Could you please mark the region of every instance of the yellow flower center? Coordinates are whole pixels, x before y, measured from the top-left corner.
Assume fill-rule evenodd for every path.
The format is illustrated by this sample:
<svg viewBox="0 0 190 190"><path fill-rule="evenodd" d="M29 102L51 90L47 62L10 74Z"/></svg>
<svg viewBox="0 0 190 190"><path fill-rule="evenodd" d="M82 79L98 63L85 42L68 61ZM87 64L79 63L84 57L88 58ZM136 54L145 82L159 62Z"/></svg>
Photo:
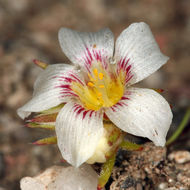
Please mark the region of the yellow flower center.
<svg viewBox="0 0 190 190"><path fill-rule="evenodd" d="M91 67L91 71L87 74L86 81L86 85L83 85L77 82L73 82L71 87L73 91L77 94L82 103L86 109L94 110L98 110L103 107L110 107L117 103L120 100L124 93L124 84L125 74L121 71L120 70L119 75L116 71L116 65L111 65L110 63L108 68L104 69L101 62L99 61L93 63Z"/></svg>

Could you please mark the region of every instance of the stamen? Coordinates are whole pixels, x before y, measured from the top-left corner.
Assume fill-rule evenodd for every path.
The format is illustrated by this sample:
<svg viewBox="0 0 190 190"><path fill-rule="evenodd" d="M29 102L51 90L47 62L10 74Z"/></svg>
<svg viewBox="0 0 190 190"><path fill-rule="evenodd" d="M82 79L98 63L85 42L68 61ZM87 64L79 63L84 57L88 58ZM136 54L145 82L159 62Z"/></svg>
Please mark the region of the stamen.
<svg viewBox="0 0 190 190"><path fill-rule="evenodd" d="M103 73L99 73L99 79L102 80L104 76Z"/></svg>
<svg viewBox="0 0 190 190"><path fill-rule="evenodd" d="M92 63L92 70L87 75L86 82L86 86L80 85L79 83L75 82L72 83L72 90L76 93L86 109L91 110L98 110L102 108L103 107L110 107L117 103L122 97L124 93L124 83L125 77L124 79L122 71L119 73L116 72L116 65L109 65L109 68L105 69L100 61L99 61Z"/></svg>
<svg viewBox="0 0 190 190"><path fill-rule="evenodd" d="M95 68L93 71L94 75L97 76L98 76L98 70Z"/></svg>
<svg viewBox="0 0 190 190"><path fill-rule="evenodd" d="M89 76L90 81L95 81L92 76L88 73L88 78Z"/></svg>
<svg viewBox="0 0 190 190"><path fill-rule="evenodd" d="M91 87L94 87L94 84L92 82L88 82L87 85Z"/></svg>

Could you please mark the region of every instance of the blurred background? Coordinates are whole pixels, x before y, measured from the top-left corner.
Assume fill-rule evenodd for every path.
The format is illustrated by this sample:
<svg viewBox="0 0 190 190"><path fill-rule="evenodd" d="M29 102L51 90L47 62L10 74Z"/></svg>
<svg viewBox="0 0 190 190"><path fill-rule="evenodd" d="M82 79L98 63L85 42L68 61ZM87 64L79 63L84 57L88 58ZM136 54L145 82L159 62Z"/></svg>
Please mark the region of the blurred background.
<svg viewBox="0 0 190 190"><path fill-rule="evenodd" d="M0 0L0 190L19 190L19 179L24 176L31 176L35 175L40 171L49 166L60 163L61 156L57 147L53 145L49 146L35 146L30 143L48 135L46 131L24 128L24 122L16 115L16 110L30 99L32 95L33 83L42 70L32 63L32 59L39 59L49 64L66 62L64 63L69 63L69 61L62 52L57 39L57 34L60 27L66 27L81 31L95 31L108 26L113 32L116 38L130 23L143 21L149 24L156 39L163 53L170 57L169 62L158 71L139 84L139 86L150 88L161 88L165 90L163 96L171 103L174 114L174 118L170 133L177 127L184 114L184 110L188 107L190 100L190 0L184 0L120 0L40 0L36 1L32 0ZM185 131L171 149L183 149L190 150L190 141L188 137L190 135L190 131L187 127Z"/></svg>

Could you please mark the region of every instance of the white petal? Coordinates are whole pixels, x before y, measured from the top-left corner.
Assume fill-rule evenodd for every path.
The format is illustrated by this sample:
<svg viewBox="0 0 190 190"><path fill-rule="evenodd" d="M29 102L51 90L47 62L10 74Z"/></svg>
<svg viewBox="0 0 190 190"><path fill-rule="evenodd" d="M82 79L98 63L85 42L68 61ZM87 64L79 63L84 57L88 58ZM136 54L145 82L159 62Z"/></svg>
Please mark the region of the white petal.
<svg viewBox="0 0 190 190"><path fill-rule="evenodd" d="M79 32L69 29L65 28L61 28L58 35L60 44L63 51L68 58L75 64L87 67L88 68L91 64L92 60L99 60L103 62L113 56L114 44L114 37L112 33L109 29L105 29L101 30L98 32Z"/></svg>
<svg viewBox="0 0 190 190"><path fill-rule="evenodd" d="M129 88L125 95L120 102L119 102L113 107L106 110L106 114L113 123L124 131L137 136L146 137L153 141L156 145L160 146L164 146L165 142L166 135L171 123L172 119L172 115L170 107L166 100L159 94L153 90L148 89L134 88Z"/></svg>
<svg viewBox="0 0 190 190"><path fill-rule="evenodd" d="M76 71L75 71L73 66L64 64L56 64L48 66L43 72L42 70L42 72L37 79L34 85L34 91L32 99L22 107L18 109L17 114L22 118L24 118L28 116L32 112L37 112L49 109L50 108L54 107L66 101L71 97L69 96L73 96L72 92L70 92L71 90L66 89L64 85L66 85L70 83L70 81L68 78L72 80L71 73L76 75Z"/></svg>
<svg viewBox="0 0 190 190"><path fill-rule="evenodd" d="M80 166L83 163L92 156L94 152L99 140L103 134L103 114L99 111L86 110L81 106L71 101L65 105L60 112L57 117L56 122L56 133L58 142L58 146L62 154L63 158L67 160L71 164L76 167Z"/></svg>
<svg viewBox="0 0 190 190"><path fill-rule="evenodd" d="M118 63L120 63L120 67L122 62L124 62L124 68L131 67L130 70L133 76L129 82L129 84L133 84L138 82L142 80L159 69L162 65L166 63L169 58L161 53L159 48L148 25L142 22L140 23L136 23L132 24L126 29L121 33L116 42L116 48L115 57Z"/></svg>

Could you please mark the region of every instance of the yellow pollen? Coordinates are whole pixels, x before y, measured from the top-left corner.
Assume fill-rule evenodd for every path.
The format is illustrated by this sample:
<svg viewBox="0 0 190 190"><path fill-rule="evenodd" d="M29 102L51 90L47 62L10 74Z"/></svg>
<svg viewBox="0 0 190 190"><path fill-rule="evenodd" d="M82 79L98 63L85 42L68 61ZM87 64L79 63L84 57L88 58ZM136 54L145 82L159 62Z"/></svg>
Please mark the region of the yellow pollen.
<svg viewBox="0 0 190 190"><path fill-rule="evenodd" d="M104 76L103 73L99 73L99 79L102 80Z"/></svg>
<svg viewBox="0 0 190 190"><path fill-rule="evenodd" d="M93 71L94 75L97 76L98 76L98 70L95 68Z"/></svg>
<svg viewBox="0 0 190 190"><path fill-rule="evenodd" d="M125 85L125 75L122 71L119 73L116 72L116 67L111 66L105 70L101 62L97 61L99 62L94 62L91 67L92 67L92 71L93 72L87 73L86 81L86 85L83 85L77 82L72 82L72 86L71 87L73 91L77 94L81 102L87 110L98 110L104 107L110 107L114 105L120 100L124 93Z"/></svg>
<svg viewBox="0 0 190 190"><path fill-rule="evenodd" d="M87 85L91 87L95 86L94 85L92 82L88 82Z"/></svg>

